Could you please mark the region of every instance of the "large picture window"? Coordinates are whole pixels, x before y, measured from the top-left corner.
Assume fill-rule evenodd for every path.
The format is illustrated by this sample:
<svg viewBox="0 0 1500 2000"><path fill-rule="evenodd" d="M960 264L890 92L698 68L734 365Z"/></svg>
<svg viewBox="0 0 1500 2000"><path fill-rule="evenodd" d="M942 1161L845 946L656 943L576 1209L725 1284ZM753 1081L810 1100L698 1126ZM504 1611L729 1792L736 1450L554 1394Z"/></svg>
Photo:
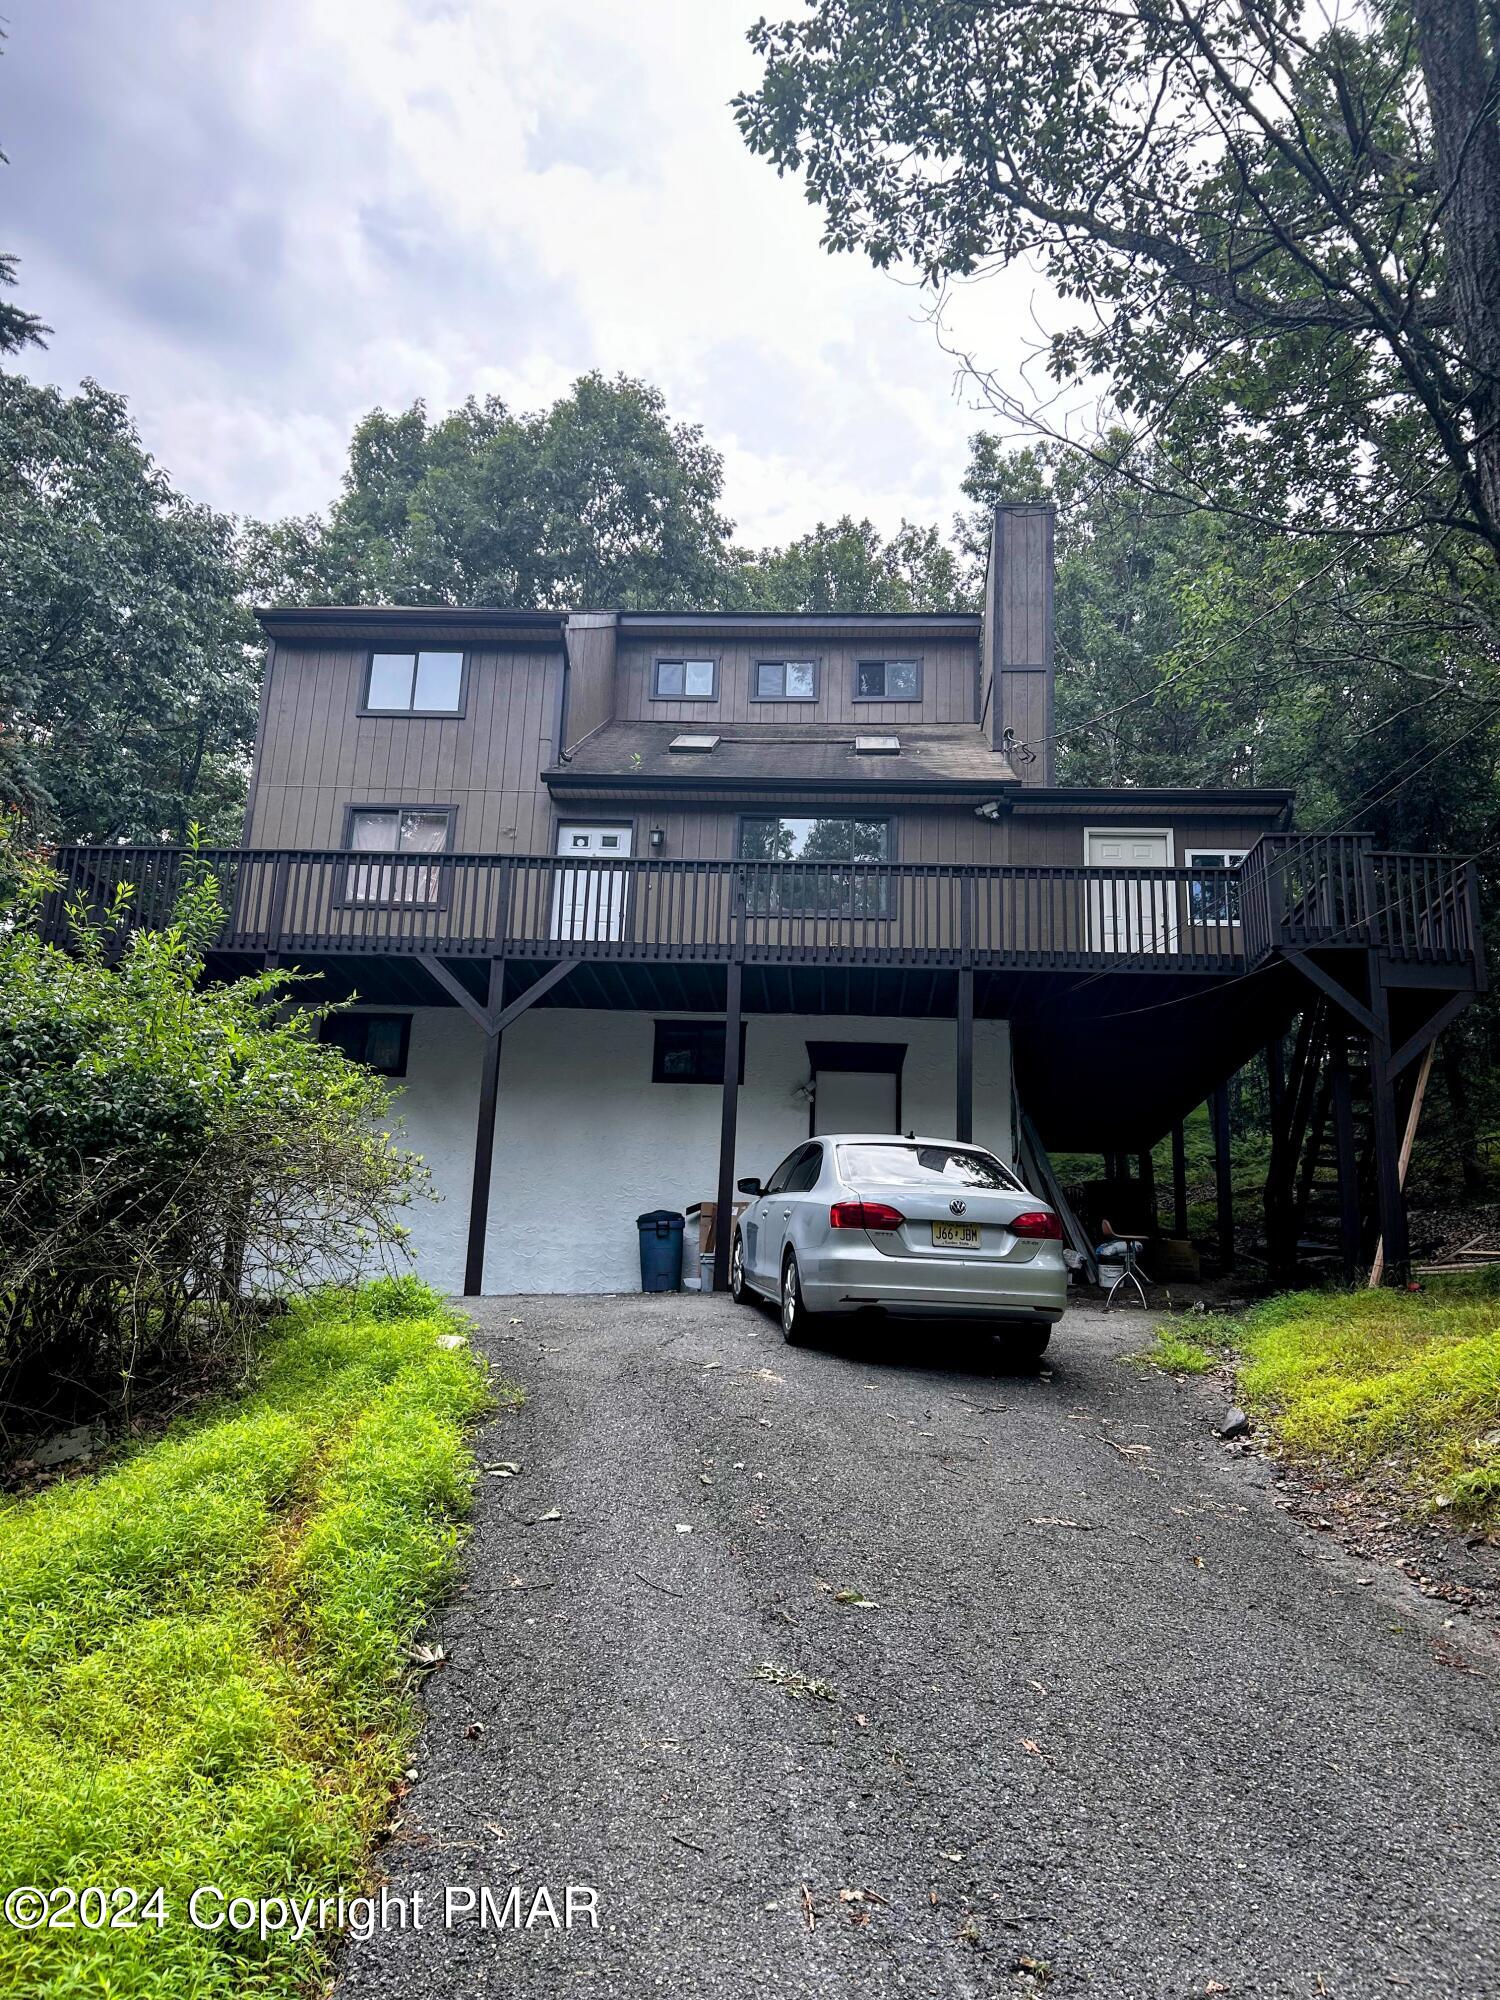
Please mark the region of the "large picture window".
<svg viewBox="0 0 1500 2000"><path fill-rule="evenodd" d="M460 651L419 651L411 652L372 652L366 686L366 712L423 716L459 715L462 707L463 655Z"/></svg>
<svg viewBox="0 0 1500 2000"><path fill-rule="evenodd" d="M450 808L354 807L349 812L345 846L354 854L437 856L449 848L453 814ZM435 905L441 900L442 870L438 865L385 860L363 864L351 864L346 871L345 899L354 903L408 906Z"/></svg>
<svg viewBox="0 0 1500 2000"><path fill-rule="evenodd" d="M860 864L886 863L892 857L892 822L884 818L782 815L745 817L740 826L739 855L742 862L805 864L796 868L758 867L746 870L747 907L752 914L814 913L873 918L889 914L889 879L882 873L869 873Z"/></svg>

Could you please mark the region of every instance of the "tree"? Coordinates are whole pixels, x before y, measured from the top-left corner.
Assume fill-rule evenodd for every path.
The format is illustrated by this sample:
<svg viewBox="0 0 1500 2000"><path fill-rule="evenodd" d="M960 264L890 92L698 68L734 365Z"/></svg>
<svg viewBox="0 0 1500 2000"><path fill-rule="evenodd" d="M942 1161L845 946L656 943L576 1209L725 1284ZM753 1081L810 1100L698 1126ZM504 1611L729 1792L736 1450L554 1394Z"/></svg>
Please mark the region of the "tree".
<svg viewBox="0 0 1500 2000"><path fill-rule="evenodd" d="M19 352L29 345L45 346L44 336L52 330L36 316L0 295L0 355ZM12 253L0 253L0 288L13 288L17 282L17 258ZM0 151L0 165L8 164L6 155ZM0 29L0 45L5 41L5 33Z"/></svg>
<svg viewBox="0 0 1500 2000"><path fill-rule="evenodd" d="M920 527L905 521L895 535L885 541L868 518L857 523L847 514L830 526L820 522L815 530L780 548L768 548L746 559L742 575L747 608L771 611L868 613L947 610L972 606L973 586L963 578L958 560L935 527Z"/></svg>
<svg viewBox="0 0 1500 2000"><path fill-rule="evenodd" d="M816 0L804 17L751 30L765 80L735 103L746 141L783 171L803 174L833 250L863 249L879 267L908 259L932 282L1029 257L1078 314L1050 343L1050 368L1061 382L1105 376L1174 495L1291 533L1359 537L1456 534L1500 555L1500 98L1495 17L1476 0L1384 0L1338 21L1272 0L966 0Z"/></svg>
<svg viewBox="0 0 1500 2000"><path fill-rule="evenodd" d="M142 448L123 401L88 381L74 398L10 375L0 378L0 693L0 801L52 838L85 841L181 839L196 820L216 839L238 839L260 672L254 626L242 604L235 532L230 520L181 499Z"/></svg>
<svg viewBox="0 0 1500 2000"><path fill-rule="evenodd" d="M38 1405L62 1382L119 1388L140 1365L199 1358L239 1327L253 1291L274 1297L358 1272L385 1247L395 1252L404 1234L400 1213L422 1183L420 1164L379 1128L389 1118L387 1086L317 1038L318 1010L285 1009L296 977L276 971L205 987L203 951L223 918L218 886L206 869L194 870L174 918L162 931L130 930L128 903L92 920L78 908L72 950L42 943L27 919L47 884L34 876L0 922L0 1401Z"/></svg>
<svg viewBox="0 0 1500 2000"><path fill-rule="evenodd" d="M377 408L355 428L344 489L326 524L303 520L255 535L249 559L264 593L281 601L445 603L545 608L675 609L718 602L732 575L728 522L719 514L723 463L695 426L670 421L660 391L621 375L609 381L597 373L584 376L550 410L518 416L497 398L471 399L446 417L430 420L420 401L394 417Z"/></svg>

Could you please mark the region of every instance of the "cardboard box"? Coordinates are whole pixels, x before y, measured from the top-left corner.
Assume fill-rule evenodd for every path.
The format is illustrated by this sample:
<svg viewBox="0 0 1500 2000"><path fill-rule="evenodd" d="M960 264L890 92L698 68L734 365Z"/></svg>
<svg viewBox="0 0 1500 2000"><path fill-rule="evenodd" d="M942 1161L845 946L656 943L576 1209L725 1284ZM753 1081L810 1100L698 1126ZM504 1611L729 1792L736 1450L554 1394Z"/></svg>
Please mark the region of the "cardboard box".
<svg viewBox="0 0 1500 2000"><path fill-rule="evenodd" d="M700 1217L700 1234L699 1245L701 1254L712 1254L716 1248L716 1202L706 1201L698 1205ZM732 1216L737 1220L749 1205L747 1199L732 1203Z"/></svg>

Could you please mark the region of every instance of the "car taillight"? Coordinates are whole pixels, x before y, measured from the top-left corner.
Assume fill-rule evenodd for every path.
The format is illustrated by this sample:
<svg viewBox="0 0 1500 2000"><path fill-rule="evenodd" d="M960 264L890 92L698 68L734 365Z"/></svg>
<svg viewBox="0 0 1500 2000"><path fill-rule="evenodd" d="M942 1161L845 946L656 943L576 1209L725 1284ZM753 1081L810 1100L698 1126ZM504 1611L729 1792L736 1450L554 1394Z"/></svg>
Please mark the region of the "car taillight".
<svg viewBox="0 0 1500 2000"><path fill-rule="evenodd" d="M863 1229L873 1231L895 1231L903 1225L905 1218L901 1212L888 1204L876 1202L848 1201L832 1205L830 1212L830 1226L835 1229Z"/></svg>
<svg viewBox="0 0 1500 2000"><path fill-rule="evenodd" d="M1007 1226L1013 1235L1027 1239L1062 1240L1063 1232L1061 1221L1054 1212L1047 1210L1026 1211L1013 1218Z"/></svg>

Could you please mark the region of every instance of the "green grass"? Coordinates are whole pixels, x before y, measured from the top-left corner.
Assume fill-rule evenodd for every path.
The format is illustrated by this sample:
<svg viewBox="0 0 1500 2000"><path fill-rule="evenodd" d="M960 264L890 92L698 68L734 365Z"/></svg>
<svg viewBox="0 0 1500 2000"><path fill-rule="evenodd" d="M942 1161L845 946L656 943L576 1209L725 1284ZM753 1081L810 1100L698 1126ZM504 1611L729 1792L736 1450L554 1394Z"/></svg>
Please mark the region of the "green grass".
<svg viewBox="0 0 1500 2000"><path fill-rule="evenodd" d="M115 1930L19 1931L0 1922L0 1990L52 2000L306 1995L326 1965L322 1943L197 1930L186 1921L187 1894L202 1883L252 1897L354 1893L363 1883L371 1840L387 1812L414 1726L401 1653L450 1579L474 1476L464 1434L492 1399L482 1368L466 1345L439 1345L464 1325L429 1289L408 1278L309 1300L281 1324L246 1395L183 1424L114 1467L0 1509L0 1752L11 1781L0 1790L0 1884L164 1886L168 1923Z"/></svg>
<svg viewBox="0 0 1500 2000"><path fill-rule="evenodd" d="M1492 1276L1478 1273L1415 1295L1388 1290L1283 1295L1252 1310L1241 1322L1210 1321L1184 1332L1180 1322L1161 1328L1145 1359L1172 1372L1200 1372L1234 1355L1240 1399L1292 1455L1394 1488L1416 1507L1450 1506L1458 1519L1500 1529L1500 1300Z"/></svg>

